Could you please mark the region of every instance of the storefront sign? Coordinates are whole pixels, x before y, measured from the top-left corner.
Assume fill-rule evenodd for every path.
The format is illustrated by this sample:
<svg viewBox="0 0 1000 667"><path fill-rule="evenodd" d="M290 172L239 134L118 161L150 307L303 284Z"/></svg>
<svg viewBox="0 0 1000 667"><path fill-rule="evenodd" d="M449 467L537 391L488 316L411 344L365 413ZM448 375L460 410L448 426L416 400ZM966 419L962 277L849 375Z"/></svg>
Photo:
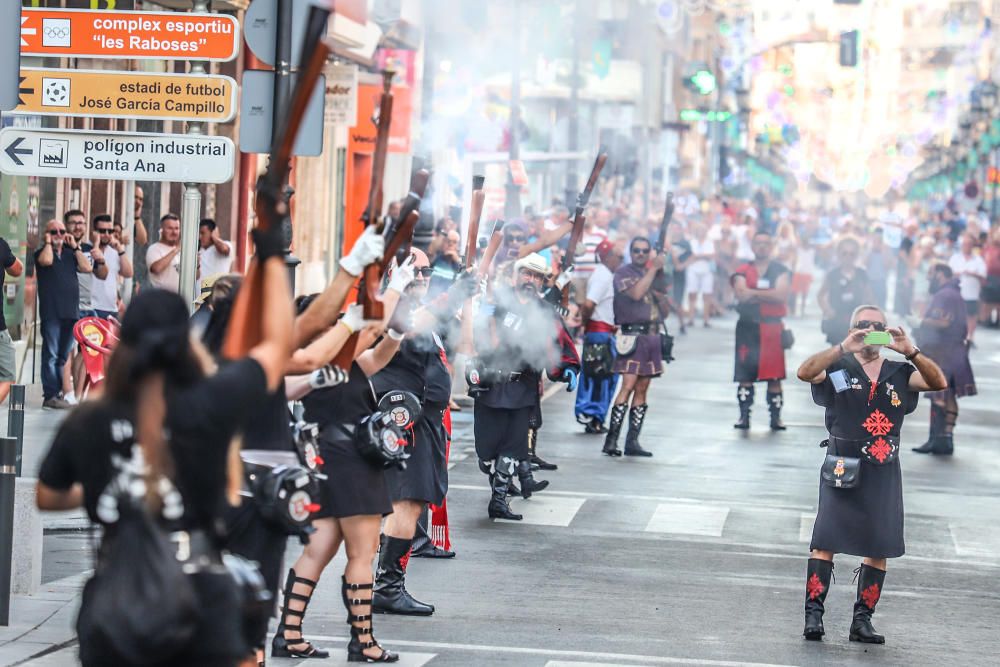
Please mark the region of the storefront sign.
<svg viewBox="0 0 1000 667"><path fill-rule="evenodd" d="M354 65L329 65L326 70L327 74L325 121L329 125L350 126L354 123L357 116L358 76L358 68Z"/></svg>

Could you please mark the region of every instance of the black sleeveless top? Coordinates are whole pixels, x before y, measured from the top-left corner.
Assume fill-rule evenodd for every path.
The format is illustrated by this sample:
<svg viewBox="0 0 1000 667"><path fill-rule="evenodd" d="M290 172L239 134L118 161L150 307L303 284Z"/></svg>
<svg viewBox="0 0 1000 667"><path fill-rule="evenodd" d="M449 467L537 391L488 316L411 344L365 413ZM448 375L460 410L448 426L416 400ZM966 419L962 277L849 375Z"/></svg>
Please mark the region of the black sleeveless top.
<svg viewBox="0 0 1000 667"><path fill-rule="evenodd" d="M305 410L304 417L307 422L316 422L320 428L320 438L328 442L342 441L348 438L347 434L339 428L335 428L338 424L353 427L376 410L377 405L372 386L367 376L356 363L352 363L347 383L313 391L304 397L301 401Z"/></svg>

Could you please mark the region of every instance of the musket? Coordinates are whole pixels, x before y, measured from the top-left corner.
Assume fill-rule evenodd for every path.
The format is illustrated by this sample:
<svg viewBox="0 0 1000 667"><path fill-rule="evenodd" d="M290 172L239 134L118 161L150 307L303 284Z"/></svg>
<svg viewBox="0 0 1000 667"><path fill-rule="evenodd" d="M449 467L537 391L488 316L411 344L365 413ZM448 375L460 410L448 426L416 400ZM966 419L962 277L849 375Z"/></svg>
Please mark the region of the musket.
<svg viewBox="0 0 1000 667"><path fill-rule="evenodd" d="M673 192L667 192L663 216L659 230L655 250L661 255L665 253L667 245L666 238L668 230L674 211ZM669 289L669 283L665 271L661 267L658 271L651 288L656 293L663 294L667 301L668 308L677 312L681 312L674 301ZM667 313L663 313L665 318Z"/></svg>
<svg viewBox="0 0 1000 667"><path fill-rule="evenodd" d="M478 236L480 221L485 201L485 194L483 190L485 180L485 176L475 175L473 179L472 195L471 202L469 223L467 233L467 237L466 250L464 260L465 268L468 269L474 264L477 256L477 250Z"/></svg>
<svg viewBox="0 0 1000 667"><path fill-rule="evenodd" d="M575 211L573 227L567 247L563 264L564 270L574 263L577 246L582 238L586 221L585 210L601 172L607 160L607 153L599 153L596 159L584 190L578 194ZM564 309L568 307L570 285L568 284L562 288L561 304Z"/></svg>
<svg viewBox="0 0 1000 667"><path fill-rule="evenodd" d="M288 108L280 117L286 121L284 127L273 127L268 168L257 181L254 207L258 229L269 230L280 225L287 213L287 203L284 197L284 188L291 166L292 152L307 109L330 53L329 45L324 40L331 8L312 4L310 8L302 50L302 54L309 54L308 60L300 70ZM230 359L241 358L262 340L261 322L262 318L263 274L255 257L250 259L243 283L234 302L222 350L223 356Z"/></svg>
<svg viewBox="0 0 1000 667"><path fill-rule="evenodd" d="M502 228L505 221L498 219L495 223L491 236L478 269L478 274L482 277L487 277L490 272L491 265L498 251L503 240L503 235Z"/></svg>

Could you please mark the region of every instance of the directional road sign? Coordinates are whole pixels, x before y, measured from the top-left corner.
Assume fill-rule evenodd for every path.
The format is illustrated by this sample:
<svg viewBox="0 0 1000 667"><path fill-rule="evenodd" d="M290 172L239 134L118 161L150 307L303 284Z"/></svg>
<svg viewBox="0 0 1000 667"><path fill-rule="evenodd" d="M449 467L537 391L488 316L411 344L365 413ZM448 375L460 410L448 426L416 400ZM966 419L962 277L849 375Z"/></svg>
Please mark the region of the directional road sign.
<svg viewBox="0 0 1000 667"><path fill-rule="evenodd" d="M218 61L229 61L236 57L239 49L240 36L239 25L234 17L222 14L69 10L24 8L21 15L20 50L21 55L90 57L112 59L172 59Z"/></svg>
<svg viewBox="0 0 1000 667"><path fill-rule="evenodd" d="M29 175L74 178L215 183L227 182L233 178L236 148L228 137L144 133L86 132L8 127L0 131L0 172L15 175Z"/></svg>
<svg viewBox="0 0 1000 667"><path fill-rule="evenodd" d="M253 0L246 12L243 22L244 36L248 47L259 61L274 67L275 61L277 22L277 0ZM291 54L293 63L299 63L301 50L306 30L309 13L309 2L292 2L292 24L291 31L292 41Z"/></svg>
<svg viewBox="0 0 1000 667"><path fill-rule="evenodd" d="M243 88L240 104L240 118L239 139L240 151L248 153L269 153L272 137L274 72L265 70L245 70L242 79ZM293 149L293 156L319 156L322 152L323 146L324 112L326 84L325 77L321 76L307 107Z"/></svg>
<svg viewBox="0 0 1000 667"><path fill-rule="evenodd" d="M18 104L19 54L18 42L20 15L21 8L19 2L0 3L0 112L12 109Z"/></svg>
<svg viewBox="0 0 1000 667"><path fill-rule="evenodd" d="M227 122L235 116L237 84L234 79L224 76L137 73L96 70L61 70L25 67L21 69L20 99L15 112L45 115L151 119L166 119L207 122Z"/></svg>

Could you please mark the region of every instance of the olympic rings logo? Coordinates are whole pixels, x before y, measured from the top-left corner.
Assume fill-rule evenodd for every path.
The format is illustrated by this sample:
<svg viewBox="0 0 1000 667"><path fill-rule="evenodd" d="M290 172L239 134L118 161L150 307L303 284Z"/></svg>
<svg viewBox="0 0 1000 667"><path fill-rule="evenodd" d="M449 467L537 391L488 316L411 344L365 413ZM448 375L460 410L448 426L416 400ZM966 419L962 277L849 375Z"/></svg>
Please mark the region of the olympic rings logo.
<svg viewBox="0 0 1000 667"><path fill-rule="evenodd" d="M57 27L46 27L44 33L46 37L63 38L69 36L70 32L69 28Z"/></svg>

